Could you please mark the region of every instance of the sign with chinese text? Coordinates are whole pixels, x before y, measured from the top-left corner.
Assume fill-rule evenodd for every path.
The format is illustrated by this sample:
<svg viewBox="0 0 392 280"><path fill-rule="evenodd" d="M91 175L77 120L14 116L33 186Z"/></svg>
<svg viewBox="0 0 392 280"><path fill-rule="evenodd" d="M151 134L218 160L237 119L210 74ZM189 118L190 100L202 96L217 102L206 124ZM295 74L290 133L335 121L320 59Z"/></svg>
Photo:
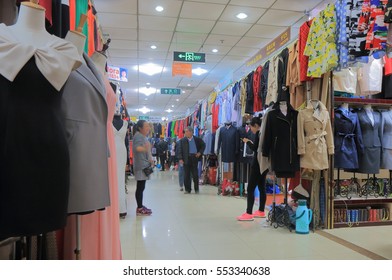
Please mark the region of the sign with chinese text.
<svg viewBox="0 0 392 280"><path fill-rule="evenodd" d="M161 88L161 94L176 95L180 95L181 93L181 89L179 88Z"/></svg>
<svg viewBox="0 0 392 280"><path fill-rule="evenodd" d="M186 52L180 52L174 51L174 54L173 61L181 62L196 63L205 63L205 53Z"/></svg>
<svg viewBox="0 0 392 280"><path fill-rule="evenodd" d="M188 63L173 63L172 66L172 75L173 77L178 76L185 76L191 78L192 76L192 64Z"/></svg>

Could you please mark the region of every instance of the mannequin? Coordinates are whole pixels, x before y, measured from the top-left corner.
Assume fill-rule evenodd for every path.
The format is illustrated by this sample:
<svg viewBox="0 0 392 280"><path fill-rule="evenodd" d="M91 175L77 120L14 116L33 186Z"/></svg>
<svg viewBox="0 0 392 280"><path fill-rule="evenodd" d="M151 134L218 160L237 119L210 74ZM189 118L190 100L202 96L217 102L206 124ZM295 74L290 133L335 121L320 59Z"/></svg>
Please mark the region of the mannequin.
<svg viewBox="0 0 392 280"><path fill-rule="evenodd" d="M369 104L367 104L363 107L367 115L371 121L372 125L374 125L374 119L372 106Z"/></svg>
<svg viewBox="0 0 392 280"><path fill-rule="evenodd" d="M66 225L70 170L69 165L69 150L67 144L66 131L59 114L63 87L71 73L72 69L81 65L76 48L71 44L46 32L45 27L45 13L42 7L33 3L22 3L19 18L16 24L10 27L0 24L0 58L2 62L0 66L0 104L8 110L2 112L0 119L0 125L2 132L0 138L0 177L3 181L0 185L0 238L10 236L32 236L56 230L62 228ZM27 118L14 114L19 110L25 111L28 107L32 117ZM24 136L23 143L18 140L21 129L19 124L23 123L23 130ZM26 171L22 173L17 172L21 168ZM21 152L24 156L20 157Z"/></svg>
<svg viewBox="0 0 392 280"><path fill-rule="evenodd" d="M349 104L347 103L343 103L341 106L341 108L346 109L348 110L349 108Z"/></svg>
<svg viewBox="0 0 392 280"><path fill-rule="evenodd" d="M105 69L107 58L105 55L99 52L94 52L91 58L94 62L100 72L104 75Z"/></svg>
<svg viewBox="0 0 392 280"><path fill-rule="evenodd" d="M87 15L82 14L80 18L79 25L76 31L69 30L66 35L65 40L70 42L74 44L75 45L82 60L83 60L83 55L84 47L86 40L86 36L82 33L81 32L84 25L87 19Z"/></svg>

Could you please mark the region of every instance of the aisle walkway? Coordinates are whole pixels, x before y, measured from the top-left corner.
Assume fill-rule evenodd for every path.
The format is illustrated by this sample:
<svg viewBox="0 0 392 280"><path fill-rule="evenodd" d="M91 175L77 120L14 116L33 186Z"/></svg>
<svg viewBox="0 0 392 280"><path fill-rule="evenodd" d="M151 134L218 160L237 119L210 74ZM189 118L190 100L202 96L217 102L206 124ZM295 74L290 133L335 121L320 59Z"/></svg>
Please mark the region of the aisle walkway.
<svg viewBox="0 0 392 280"><path fill-rule="evenodd" d="M352 259L356 260L369 259L392 259L392 226L327 230L306 235L291 233L286 229L281 228L275 229L269 226L263 218L250 222L239 222L234 218L245 211L246 203L245 198L217 196L217 187L211 186L200 186L200 194L185 195L179 190L177 172L173 171L154 172L153 179L147 182L144 201L145 205L153 210L153 215L149 217L136 217L135 212L136 205L134 197L135 185L134 179L130 179L128 186L129 190L128 199L128 215L121 223L121 235L123 258L142 260L149 259L156 260L225 259L232 260L255 259L302 259L306 260L315 259Z"/></svg>

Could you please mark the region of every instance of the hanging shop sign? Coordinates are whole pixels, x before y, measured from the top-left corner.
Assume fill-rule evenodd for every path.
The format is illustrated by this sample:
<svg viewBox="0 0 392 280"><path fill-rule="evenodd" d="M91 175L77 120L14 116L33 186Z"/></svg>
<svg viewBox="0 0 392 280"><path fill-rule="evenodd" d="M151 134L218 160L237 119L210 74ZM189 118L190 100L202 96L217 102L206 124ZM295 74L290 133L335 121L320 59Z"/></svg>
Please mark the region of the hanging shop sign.
<svg viewBox="0 0 392 280"><path fill-rule="evenodd" d="M141 120L149 121L150 119L150 117L148 116L141 115L143 116L139 116L138 119Z"/></svg>
<svg viewBox="0 0 392 280"><path fill-rule="evenodd" d="M156 116L150 116L149 118L149 122L154 123L160 123L162 121L162 117Z"/></svg>
<svg viewBox="0 0 392 280"><path fill-rule="evenodd" d="M109 65L107 66L108 78L111 80L126 82L128 82L128 70L125 68L123 68L115 66L109 66Z"/></svg>
<svg viewBox="0 0 392 280"><path fill-rule="evenodd" d="M173 61L181 62L196 63L205 63L205 53L186 52L182 52L174 51Z"/></svg>
<svg viewBox="0 0 392 280"><path fill-rule="evenodd" d="M162 88L160 89L161 93L161 94L176 95L180 95L181 93L181 89L179 88Z"/></svg>
<svg viewBox="0 0 392 280"><path fill-rule="evenodd" d="M137 123L137 116L130 116L130 120L135 123L136 121Z"/></svg>
<svg viewBox="0 0 392 280"><path fill-rule="evenodd" d="M238 80L240 79L260 65L262 61L266 59L286 44L291 40L291 27L289 27L272 41L264 47L250 59L241 67L236 71L234 72L233 76L233 80Z"/></svg>
<svg viewBox="0 0 392 280"><path fill-rule="evenodd" d="M188 63L177 63L175 61L172 65L172 75L173 77L178 76L183 76L191 78L192 76L192 64Z"/></svg>

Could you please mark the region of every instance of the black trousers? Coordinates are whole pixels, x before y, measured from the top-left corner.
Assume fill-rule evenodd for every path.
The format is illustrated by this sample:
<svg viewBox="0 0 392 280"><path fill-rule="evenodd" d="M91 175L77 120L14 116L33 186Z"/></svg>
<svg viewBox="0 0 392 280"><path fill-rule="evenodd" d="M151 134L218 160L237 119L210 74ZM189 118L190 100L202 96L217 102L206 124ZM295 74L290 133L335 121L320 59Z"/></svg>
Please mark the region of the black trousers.
<svg viewBox="0 0 392 280"><path fill-rule="evenodd" d="M146 182L146 180L140 180L142 181L137 181L137 186L135 194L136 202L137 202L137 206L138 208L142 208L143 206L143 193L145 188Z"/></svg>
<svg viewBox="0 0 392 280"><path fill-rule="evenodd" d="M191 176L194 184L194 188L195 192L199 192L199 186L198 167L198 159L194 155L190 155L187 164L184 164L184 177L185 175L184 181L185 191L190 192L191 192Z"/></svg>
<svg viewBox="0 0 392 280"><path fill-rule="evenodd" d="M161 155L159 156L160 158L160 163L162 167L161 167L163 171L165 170L166 156L167 155Z"/></svg>
<svg viewBox="0 0 392 280"><path fill-rule="evenodd" d="M260 196L259 199L259 210L263 212L264 212L265 205L266 201L266 190L265 188L266 176L268 172L268 169L261 174L260 173L260 168L258 162L251 167L251 168L249 180L247 190L247 208L246 212L249 214L253 214L253 207L255 198L254 193L256 186L258 186Z"/></svg>

